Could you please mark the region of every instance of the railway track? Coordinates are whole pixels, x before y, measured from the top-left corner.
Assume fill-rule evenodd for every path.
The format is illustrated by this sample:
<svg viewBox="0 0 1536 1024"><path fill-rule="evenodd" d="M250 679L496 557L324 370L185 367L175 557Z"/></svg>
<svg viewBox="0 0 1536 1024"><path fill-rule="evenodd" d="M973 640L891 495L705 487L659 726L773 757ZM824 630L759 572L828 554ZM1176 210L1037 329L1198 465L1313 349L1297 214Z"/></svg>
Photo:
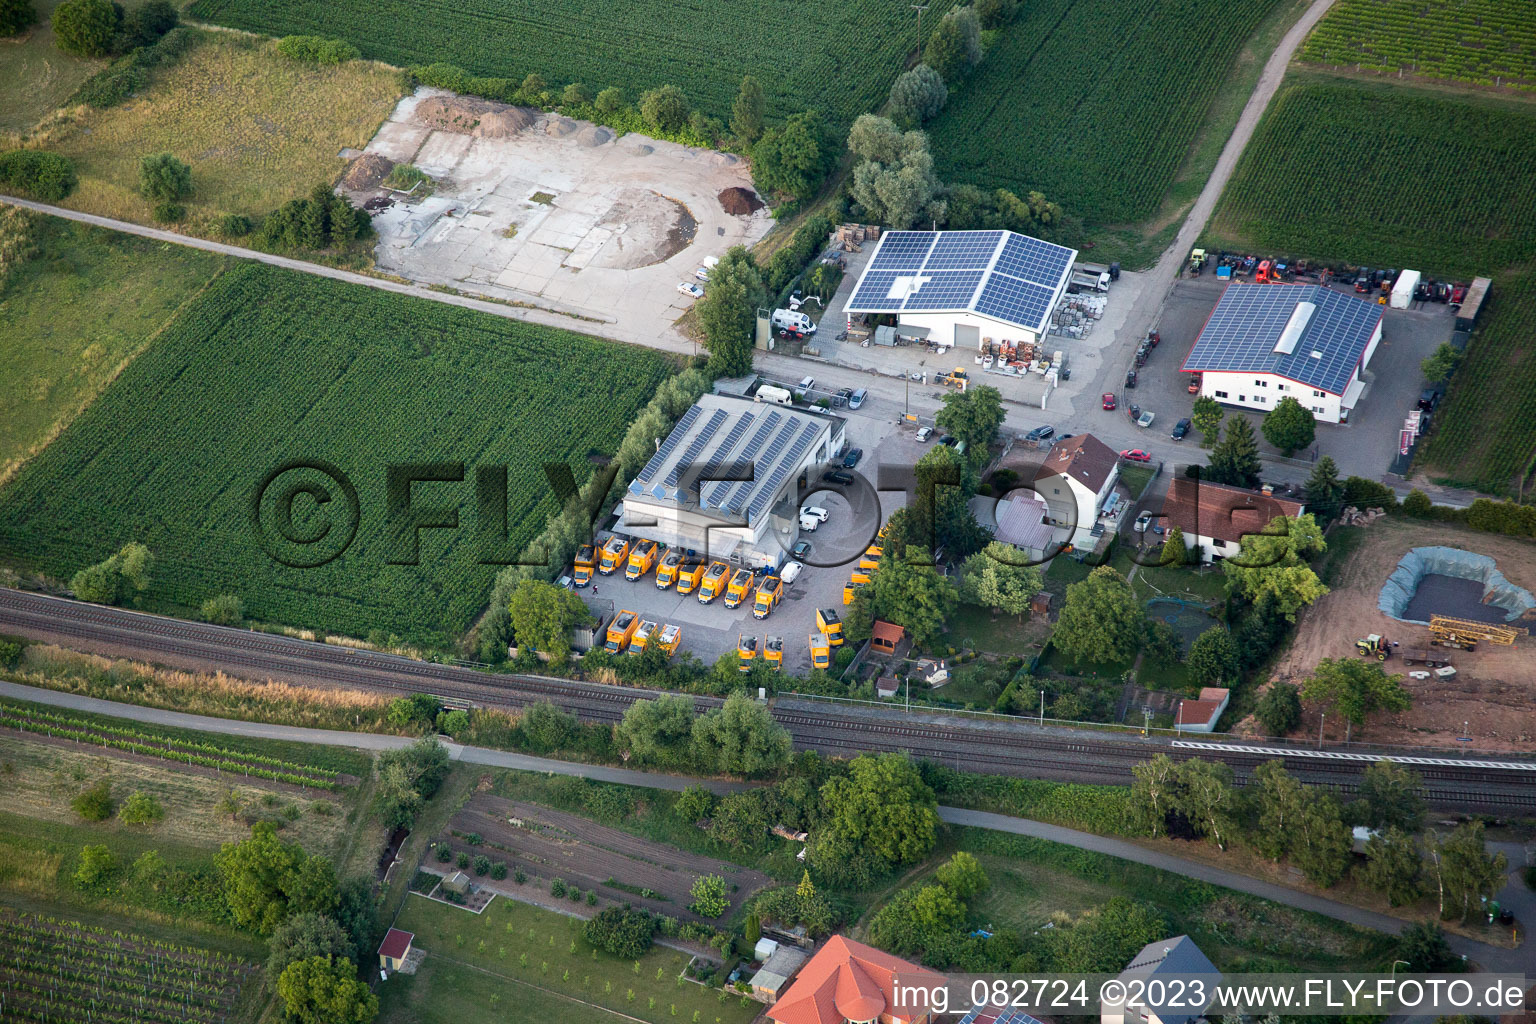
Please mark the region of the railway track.
<svg viewBox="0 0 1536 1024"><path fill-rule="evenodd" d="M192 622L0 588L0 629L81 649L197 669L216 669L245 676L400 693L422 692L483 706L518 708L546 700L591 722L617 723L630 704L656 691L520 675L494 675L466 667L426 662L277 635ZM1103 784L1129 784L1133 765L1161 752L1179 758L1198 756L1227 762L1242 783L1260 763L1279 758L1299 780L1349 794L1375 754L1079 733L1067 735L1018 723L1000 727L854 712L831 705L822 708L776 707L773 716L789 731L798 748L847 755L868 751L900 751L965 770L995 774ZM1412 765L1424 779L1426 799L1435 806L1507 814L1536 812L1536 762L1477 760L1388 753ZM701 710L720 704L717 698L695 698Z"/></svg>

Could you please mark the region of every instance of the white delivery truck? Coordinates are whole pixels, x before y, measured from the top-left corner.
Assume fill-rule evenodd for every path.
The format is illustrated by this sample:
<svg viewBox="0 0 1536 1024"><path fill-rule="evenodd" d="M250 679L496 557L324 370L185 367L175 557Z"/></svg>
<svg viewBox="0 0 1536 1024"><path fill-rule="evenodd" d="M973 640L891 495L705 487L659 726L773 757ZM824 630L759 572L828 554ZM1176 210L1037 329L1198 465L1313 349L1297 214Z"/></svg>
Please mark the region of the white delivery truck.
<svg viewBox="0 0 1536 1024"><path fill-rule="evenodd" d="M1421 273L1414 270L1402 270L1392 288L1389 305L1393 309L1408 309L1413 301L1414 293L1421 281Z"/></svg>

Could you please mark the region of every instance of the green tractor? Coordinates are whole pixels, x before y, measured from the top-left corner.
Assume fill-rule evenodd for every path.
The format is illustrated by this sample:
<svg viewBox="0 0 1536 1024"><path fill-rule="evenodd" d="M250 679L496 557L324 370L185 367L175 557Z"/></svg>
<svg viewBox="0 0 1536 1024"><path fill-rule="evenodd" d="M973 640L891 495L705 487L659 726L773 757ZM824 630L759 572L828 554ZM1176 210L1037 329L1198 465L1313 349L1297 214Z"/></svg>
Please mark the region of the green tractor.
<svg viewBox="0 0 1536 1024"><path fill-rule="evenodd" d="M1355 643L1358 652L1361 656L1368 657L1374 656L1378 661L1385 661L1391 656L1391 644L1386 638L1378 634L1371 634L1364 638L1357 639Z"/></svg>

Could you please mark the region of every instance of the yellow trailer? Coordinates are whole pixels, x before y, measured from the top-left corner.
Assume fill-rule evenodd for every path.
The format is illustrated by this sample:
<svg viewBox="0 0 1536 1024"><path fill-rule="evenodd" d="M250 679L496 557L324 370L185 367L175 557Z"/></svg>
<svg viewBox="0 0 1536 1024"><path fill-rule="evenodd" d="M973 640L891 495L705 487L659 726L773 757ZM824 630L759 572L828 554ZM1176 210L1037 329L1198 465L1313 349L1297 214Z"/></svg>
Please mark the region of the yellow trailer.
<svg viewBox="0 0 1536 1024"><path fill-rule="evenodd" d="M679 567L677 577L677 594L686 595L698 589L705 571L705 565L701 562L689 562Z"/></svg>
<svg viewBox="0 0 1536 1024"><path fill-rule="evenodd" d="M725 590L728 568L725 562L717 561L710 564L704 575L698 594L698 599L701 604L709 604Z"/></svg>
<svg viewBox="0 0 1536 1024"><path fill-rule="evenodd" d="M831 646L827 635L823 633L814 633L809 635L809 647L813 668L817 669L826 670L830 668L830 652Z"/></svg>
<svg viewBox="0 0 1536 1024"><path fill-rule="evenodd" d="M737 570L732 576L728 585L725 598L725 607L733 609L740 606L752 592L755 574L751 569L742 568Z"/></svg>
<svg viewBox="0 0 1536 1024"><path fill-rule="evenodd" d="M840 646L844 641L840 619L836 609L818 609L816 615L816 625L818 630L826 636L831 646Z"/></svg>
<svg viewBox="0 0 1536 1024"><path fill-rule="evenodd" d="M656 589L664 590L673 585L677 580L684 556L680 551L670 551L663 557L657 570L656 579Z"/></svg>
<svg viewBox="0 0 1536 1024"><path fill-rule="evenodd" d="M650 571L656 560L659 550L658 545L653 541L643 539L636 542L629 556L625 576L627 580L635 581L641 578Z"/></svg>
<svg viewBox="0 0 1536 1024"><path fill-rule="evenodd" d="M753 611L754 617L761 620L766 618L777 605L782 596L782 582L779 576L771 575L765 578L759 586L756 593Z"/></svg>
<svg viewBox="0 0 1536 1024"><path fill-rule="evenodd" d="M585 544L580 546L574 560L574 583L576 587L581 588L588 586L592 581L596 563L596 547L591 544Z"/></svg>
<svg viewBox="0 0 1536 1024"><path fill-rule="evenodd" d="M780 671L782 667L783 651L783 638L776 636L767 636L763 651L763 655L766 665L775 671Z"/></svg>
<svg viewBox="0 0 1536 1024"><path fill-rule="evenodd" d="M739 635L738 642L738 648L739 662L738 671L742 673L750 672L758 651L759 641L757 636Z"/></svg>
<svg viewBox="0 0 1536 1024"><path fill-rule="evenodd" d="M602 550L601 558L598 569L603 576L611 575L625 565L629 551L629 544L626 538L614 536L607 541Z"/></svg>
<svg viewBox="0 0 1536 1024"><path fill-rule="evenodd" d="M620 653L627 649L638 627L639 621L637 614L628 610L621 610L607 627L605 649L612 654Z"/></svg>

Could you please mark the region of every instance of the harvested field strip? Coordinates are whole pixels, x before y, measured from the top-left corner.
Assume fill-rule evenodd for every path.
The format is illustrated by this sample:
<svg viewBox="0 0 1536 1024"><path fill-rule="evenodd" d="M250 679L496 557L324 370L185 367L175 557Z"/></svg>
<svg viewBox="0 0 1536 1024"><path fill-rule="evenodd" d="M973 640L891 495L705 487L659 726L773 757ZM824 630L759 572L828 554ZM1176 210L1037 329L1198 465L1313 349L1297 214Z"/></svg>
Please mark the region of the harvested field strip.
<svg viewBox="0 0 1536 1024"><path fill-rule="evenodd" d="M4 1019L44 1022L86 1020L108 1024L173 1021L225 1022L233 1010L243 984L255 967L228 955L197 947L185 946L0 907L0 944L8 951L0 970Z"/></svg>
<svg viewBox="0 0 1536 1024"><path fill-rule="evenodd" d="M312 788L331 790L337 787L337 772L293 763L274 758L225 749L214 745L178 741L132 728L104 726L53 713L23 708L0 702L0 724L6 727L203 767L209 767Z"/></svg>

